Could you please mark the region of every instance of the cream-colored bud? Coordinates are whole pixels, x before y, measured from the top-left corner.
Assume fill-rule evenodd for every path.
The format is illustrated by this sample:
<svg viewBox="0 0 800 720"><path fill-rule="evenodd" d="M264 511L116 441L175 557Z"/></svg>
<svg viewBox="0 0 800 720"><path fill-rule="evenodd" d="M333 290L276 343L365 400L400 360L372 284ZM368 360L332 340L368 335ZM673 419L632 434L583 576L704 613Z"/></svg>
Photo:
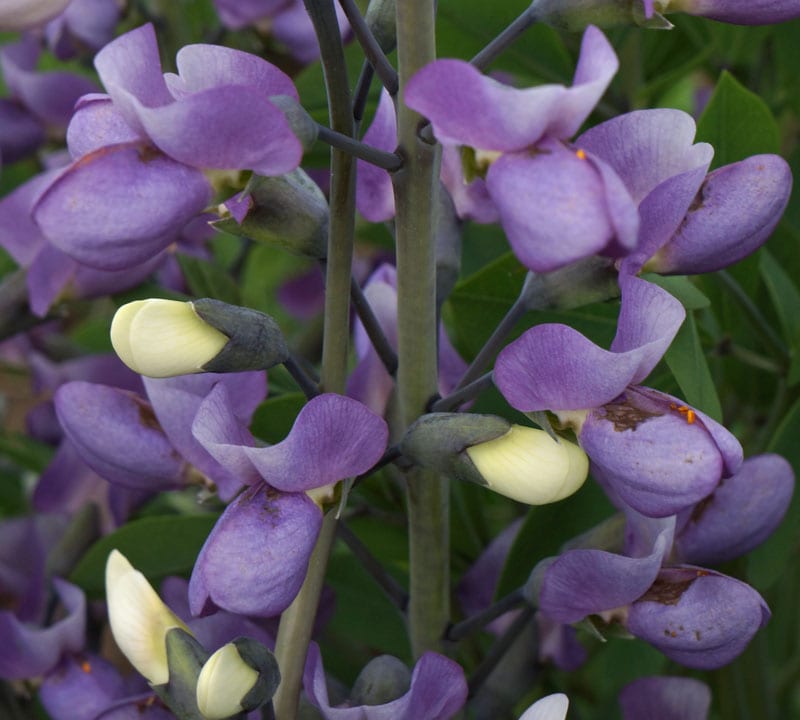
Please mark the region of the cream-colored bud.
<svg viewBox="0 0 800 720"><path fill-rule="evenodd" d="M259 673L242 659L234 643L228 643L219 649L206 661L201 670L197 682L196 695L198 709L207 720L221 720L237 714L247 709L242 704L242 700L254 687L259 678Z"/></svg>
<svg viewBox="0 0 800 720"><path fill-rule="evenodd" d="M514 424L507 433L495 439L469 447L466 451L471 461L492 490L518 501L533 505L549 504L565 498L577 491L583 484L588 474L589 463L586 455L580 447L565 439L554 440L545 431Z"/></svg>
<svg viewBox="0 0 800 720"><path fill-rule="evenodd" d="M164 299L148 299L129 303L119 308L113 319L111 327L111 340L115 351L122 361L134 371L149 377L166 377L202 371L204 365L217 356L228 342L229 338L199 317L191 303Z"/></svg>
<svg viewBox="0 0 800 720"><path fill-rule="evenodd" d="M162 601L142 573L134 569L125 556L116 549L109 554L106 567L106 594L110 626L117 645L138 672L142 674L153 686L166 683L169 677L165 636L168 630L177 627L188 632L188 628Z"/></svg>

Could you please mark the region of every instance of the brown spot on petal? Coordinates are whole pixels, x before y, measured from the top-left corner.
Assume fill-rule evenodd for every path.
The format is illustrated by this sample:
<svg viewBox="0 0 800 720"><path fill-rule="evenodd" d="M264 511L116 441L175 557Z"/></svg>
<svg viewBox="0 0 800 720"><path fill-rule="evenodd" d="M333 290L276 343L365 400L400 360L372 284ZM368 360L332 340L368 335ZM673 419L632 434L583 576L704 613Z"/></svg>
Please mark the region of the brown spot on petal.
<svg viewBox="0 0 800 720"><path fill-rule="evenodd" d="M657 579L646 593L639 598L638 602L644 601L655 602L665 605L677 605L683 594L691 585L695 581L696 577L690 577L688 579L676 582Z"/></svg>
<svg viewBox="0 0 800 720"><path fill-rule="evenodd" d="M161 157L163 157L163 155L158 149L151 145L142 145L137 148L138 158L144 163L148 163Z"/></svg>
<svg viewBox="0 0 800 720"><path fill-rule="evenodd" d="M162 432L162 429L151 406L143 401L136 398L136 402L138 406L140 423L145 427Z"/></svg>
<svg viewBox="0 0 800 720"><path fill-rule="evenodd" d="M695 630L694 633L695 639L698 641L702 640L701 639L701 633L699 630Z"/></svg>
<svg viewBox="0 0 800 720"><path fill-rule="evenodd" d="M628 430L636 430L639 425L655 417L659 417L663 414L656 412L650 412L641 408L635 407L626 403L616 403L607 405L602 408L605 414L605 419L613 423L615 431L620 432Z"/></svg>

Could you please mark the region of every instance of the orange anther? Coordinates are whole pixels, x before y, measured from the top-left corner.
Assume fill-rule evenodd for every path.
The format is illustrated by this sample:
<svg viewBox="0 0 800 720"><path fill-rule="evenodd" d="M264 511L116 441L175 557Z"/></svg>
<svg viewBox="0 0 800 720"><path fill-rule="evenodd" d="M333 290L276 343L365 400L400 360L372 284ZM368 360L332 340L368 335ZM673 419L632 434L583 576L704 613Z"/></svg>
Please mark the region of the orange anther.
<svg viewBox="0 0 800 720"><path fill-rule="evenodd" d="M87 661L83 661L80 665L80 669L85 673L90 673L92 669L91 664Z"/></svg>
<svg viewBox="0 0 800 720"><path fill-rule="evenodd" d="M683 405L677 408L679 412L683 413L687 413L689 410L689 408L687 406Z"/></svg>
<svg viewBox="0 0 800 720"><path fill-rule="evenodd" d="M686 414L686 419L688 424L692 424L695 422L696 416L695 412L692 410L688 410Z"/></svg>
<svg viewBox="0 0 800 720"><path fill-rule="evenodd" d="M576 152L576 156L581 160L585 160L587 156L585 151L579 148Z"/></svg>

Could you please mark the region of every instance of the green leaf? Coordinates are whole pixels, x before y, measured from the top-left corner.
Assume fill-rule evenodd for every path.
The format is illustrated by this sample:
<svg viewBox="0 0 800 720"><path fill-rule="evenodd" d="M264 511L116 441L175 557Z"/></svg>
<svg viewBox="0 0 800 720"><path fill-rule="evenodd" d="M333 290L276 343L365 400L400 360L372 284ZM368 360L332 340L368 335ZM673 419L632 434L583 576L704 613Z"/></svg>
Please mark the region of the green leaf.
<svg viewBox="0 0 800 720"><path fill-rule="evenodd" d="M800 318L800 290L790 277L767 250L763 248L760 253L760 271L782 327L784 336L790 349L791 363L788 380L790 385L800 380Z"/></svg>
<svg viewBox="0 0 800 720"><path fill-rule="evenodd" d="M449 324L455 331L454 344L466 359L475 356L508 311L518 296L527 271L511 253L506 253L458 284L451 294L446 305ZM533 325L548 322L561 322L572 326L603 347L608 347L614 336L619 305L613 302L590 305L573 310L554 312L529 312L517 324L508 338L509 342Z"/></svg>
<svg viewBox="0 0 800 720"><path fill-rule="evenodd" d="M540 560L557 555L562 545L613 514L614 510L598 483L587 481L586 485L576 494L559 503L535 507L530 509L509 552L494 596L500 598L524 584L535 566Z"/></svg>
<svg viewBox="0 0 800 720"><path fill-rule="evenodd" d="M711 303L708 297L685 276L663 276L652 273L648 273L643 276L647 280L661 287L672 295L681 302L685 309L689 311L703 309L709 307Z"/></svg>
<svg viewBox="0 0 800 720"><path fill-rule="evenodd" d="M189 575L204 542L218 518L217 514L205 514L188 516L172 515L144 518L130 522L97 542L88 550L70 576L70 580L81 587L91 597L103 596L105 567L107 558L112 549L117 549L124 554L135 568L141 571L154 585L168 575Z"/></svg>
<svg viewBox="0 0 800 720"><path fill-rule="evenodd" d="M722 420L722 409L697 329L694 315L690 311L664 358L675 378L686 401L719 422Z"/></svg>
<svg viewBox="0 0 800 720"><path fill-rule="evenodd" d="M300 392L294 392L267 399L256 409L251 426L251 430L255 436L271 444L278 443L287 436L298 414L307 401L305 395Z"/></svg>
<svg viewBox="0 0 800 720"><path fill-rule="evenodd" d="M182 271L185 277L191 293L198 298L208 297L232 304L237 305L241 303L240 295L235 281L222 267L205 260L178 253L177 258Z"/></svg>
<svg viewBox="0 0 800 720"><path fill-rule="evenodd" d="M719 167L759 153L778 153L780 148L780 133L776 122L768 107L761 98L745 88L729 72L723 71L713 94L698 123L696 140L710 142L716 151L712 167Z"/></svg>

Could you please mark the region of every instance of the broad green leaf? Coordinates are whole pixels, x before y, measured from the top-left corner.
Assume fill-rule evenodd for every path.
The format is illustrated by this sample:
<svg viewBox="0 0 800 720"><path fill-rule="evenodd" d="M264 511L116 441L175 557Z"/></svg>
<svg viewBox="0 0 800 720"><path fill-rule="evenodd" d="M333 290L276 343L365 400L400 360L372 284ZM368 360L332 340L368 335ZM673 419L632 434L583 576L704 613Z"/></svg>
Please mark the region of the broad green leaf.
<svg viewBox="0 0 800 720"><path fill-rule="evenodd" d="M800 380L800 327L800 290L790 277L766 249L762 249L760 253L760 270L779 320L790 351L791 363L788 380L791 385Z"/></svg>
<svg viewBox="0 0 800 720"><path fill-rule="evenodd" d="M708 142L715 148L715 154L712 167L719 167L759 153L777 153L780 148L780 136L777 124L766 103L758 96L744 87L728 71L723 71L712 96L698 123L696 140Z"/></svg>
<svg viewBox="0 0 800 720"><path fill-rule="evenodd" d="M96 542L86 553L70 576L70 580L78 585L92 597L100 597L104 591L104 577L106 560L112 549L117 549L124 554L135 568L141 571L154 585L168 575L189 575L201 548L217 519L216 514L186 516L170 515L144 518L132 521Z"/></svg>
<svg viewBox="0 0 800 720"><path fill-rule="evenodd" d="M273 444L280 442L287 436L298 414L308 400L302 392L293 392L269 398L256 409L251 426L251 430L254 435L268 443Z"/></svg>
<svg viewBox="0 0 800 720"><path fill-rule="evenodd" d="M215 299L235 305L240 304L241 300L237 286L234 280L219 264L215 264L205 260L186 255L180 254L176 256L191 293L198 298L206 297Z"/></svg>
<svg viewBox="0 0 800 720"><path fill-rule="evenodd" d="M722 409L697 329L694 314L690 312L673 341L664 358L679 385L685 400L714 419L721 422L722 418Z"/></svg>
<svg viewBox="0 0 800 720"><path fill-rule="evenodd" d="M646 274L645 278L649 281L663 288L679 300L686 310L695 310L704 309L710 306L710 299L685 276L663 276L655 274Z"/></svg>
<svg viewBox="0 0 800 720"><path fill-rule="evenodd" d="M454 343L465 358L472 358L477 354L517 298L527 271L511 253L507 253L459 283L450 295L447 307L449 324L455 331ZM595 304L568 311L529 312L516 325L508 340L512 340L532 325L550 322L564 323L572 326L603 347L608 347L615 333L619 305L614 302Z"/></svg>
<svg viewBox="0 0 800 720"><path fill-rule="evenodd" d="M535 566L542 559L557 555L562 545L613 514L614 510L598 483L588 480L585 486L576 494L559 503L535 507L530 509L508 554L495 594L498 599L524 584Z"/></svg>

